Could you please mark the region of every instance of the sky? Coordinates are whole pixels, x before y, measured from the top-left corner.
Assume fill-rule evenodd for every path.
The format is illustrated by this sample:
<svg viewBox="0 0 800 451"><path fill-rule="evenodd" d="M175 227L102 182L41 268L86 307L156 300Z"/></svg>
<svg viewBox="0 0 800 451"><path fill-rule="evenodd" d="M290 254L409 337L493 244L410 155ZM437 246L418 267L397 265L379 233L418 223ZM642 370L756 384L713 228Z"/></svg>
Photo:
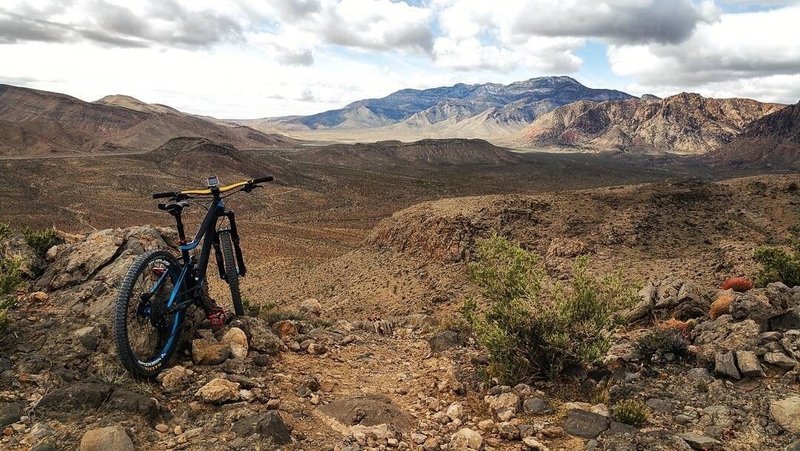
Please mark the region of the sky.
<svg viewBox="0 0 800 451"><path fill-rule="evenodd" d="M634 95L649 93L663 97L685 91L716 97L745 97L783 103L797 103L800 96L800 0L200 0L3 0L0 4L0 83L60 92L91 102L110 94L128 94L146 102L166 104L187 112L234 119L310 114L340 107L358 99L382 97L402 88L422 89L459 83L507 83L546 75L569 75L589 87L619 89Z"/></svg>

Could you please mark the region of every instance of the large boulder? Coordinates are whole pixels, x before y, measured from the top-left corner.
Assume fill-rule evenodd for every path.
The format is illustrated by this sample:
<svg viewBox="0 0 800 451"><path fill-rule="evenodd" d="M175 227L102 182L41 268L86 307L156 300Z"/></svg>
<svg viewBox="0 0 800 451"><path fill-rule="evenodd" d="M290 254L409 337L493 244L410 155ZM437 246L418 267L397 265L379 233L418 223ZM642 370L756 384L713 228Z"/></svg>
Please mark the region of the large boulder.
<svg viewBox="0 0 800 451"><path fill-rule="evenodd" d="M242 316L233 321L232 325L241 329L246 333L249 343L249 347L254 350L268 354L275 354L279 352L284 345L282 341L269 327L264 320L254 317Z"/></svg>
<svg viewBox="0 0 800 451"><path fill-rule="evenodd" d="M692 330L692 336L698 357L707 361L716 361L716 354L744 350L754 350L759 343L760 339L759 335L760 329L756 322L749 319L737 322L729 315L723 315L713 321L707 321L700 324Z"/></svg>
<svg viewBox="0 0 800 451"><path fill-rule="evenodd" d="M122 426L116 425L87 431L83 436L80 443L79 451L135 451L133 443L125 430Z"/></svg>

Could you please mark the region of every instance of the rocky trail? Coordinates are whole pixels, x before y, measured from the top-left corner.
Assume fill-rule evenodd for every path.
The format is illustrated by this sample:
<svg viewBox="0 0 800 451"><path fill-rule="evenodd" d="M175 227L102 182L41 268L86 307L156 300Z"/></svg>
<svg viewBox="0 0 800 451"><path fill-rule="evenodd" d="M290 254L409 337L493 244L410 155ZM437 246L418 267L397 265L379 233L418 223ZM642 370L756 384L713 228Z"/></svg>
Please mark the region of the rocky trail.
<svg viewBox="0 0 800 451"><path fill-rule="evenodd" d="M286 450L577 450L800 449L800 288L775 284L742 292L720 290L707 273L696 278L668 273L649 278L635 305L624 313L629 324L615 333L610 354L592 367L578 369L555 381L539 380L508 387L484 377L488 357L470 336L452 328L454 305L443 315L397 311L394 317L373 308L333 310L323 296L278 308L260 308L259 291L250 291L251 311L214 332L200 319L191 322L172 364L155 381L132 380L118 363L112 337L111 310L120 280L135 257L150 249L169 248L175 237L167 228L104 229L86 236L68 236L40 259L15 235L2 241L0 256L21 258L27 286L17 294L8 330L0 337L0 448L9 449L149 450L153 449ZM441 268L464 270L452 261L468 255L475 237L464 235L471 230L486 231L469 223L457 229L451 242L431 240L418 231L405 232L394 217L365 239L365 245L449 262ZM684 351L663 347L644 354L640 338L672 321L677 321L688 346ZM523 221L540 224L528 199L498 221L514 236L548 249L538 236L526 234ZM619 406L630 400L642 403L647 419L637 427L620 422ZM449 237L450 223L438 219L436 234ZM472 204L452 208L459 225ZM651 228L630 239L649 240ZM425 204L410 214L428 215ZM575 254L555 249L552 254Z"/></svg>

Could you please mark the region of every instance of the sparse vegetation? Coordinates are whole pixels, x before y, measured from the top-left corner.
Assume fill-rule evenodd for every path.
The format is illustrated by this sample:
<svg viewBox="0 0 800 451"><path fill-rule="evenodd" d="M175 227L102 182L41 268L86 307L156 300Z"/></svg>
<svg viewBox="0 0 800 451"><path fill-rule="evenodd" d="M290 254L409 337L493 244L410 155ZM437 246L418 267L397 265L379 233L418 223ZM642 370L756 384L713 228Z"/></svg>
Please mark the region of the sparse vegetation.
<svg viewBox="0 0 800 451"><path fill-rule="evenodd" d="M688 342L679 329L675 328L665 328L657 327L638 338L636 345L636 350L643 358L648 359L657 354L660 355L671 353L677 356L683 356L687 354L688 350Z"/></svg>
<svg viewBox="0 0 800 451"><path fill-rule="evenodd" d="M731 289L738 292L745 292L750 290L754 288L754 284L750 279L743 277L733 277L727 279L721 286L721 290L726 290Z"/></svg>
<svg viewBox="0 0 800 451"><path fill-rule="evenodd" d="M244 309L246 315L261 318L269 324L273 324L282 320L305 321L312 320L305 315L296 311L287 309L281 308L274 302L269 302L262 304L257 304L245 298L242 300ZM312 321L316 326L320 321Z"/></svg>
<svg viewBox="0 0 800 451"><path fill-rule="evenodd" d="M43 229L45 230L35 231L26 228L23 232L24 238L26 242L34 251L39 257L44 257L48 249L58 243L58 235L55 228Z"/></svg>
<svg viewBox="0 0 800 451"><path fill-rule="evenodd" d="M11 235L12 231L11 227L6 223L4 223L0 222L0 240L3 240L7 238Z"/></svg>
<svg viewBox="0 0 800 451"><path fill-rule="evenodd" d="M770 283L775 282L781 282L790 287L800 285L800 239L795 239L789 252L783 249L772 247L762 247L757 249L754 253L754 259L763 266L756 278L756 284L760 286L765 286Z"/></svg>
<svg viewBox="0 0 800 451"><path fill-rule="evenodd" d="M649 417L649 410L646 404L638 400L631 399L627 399L616 404L613 409L613 416L615 420L625 424L637 427L640 427L646 423Z"/></svg>
<svg viewBox="0 0 800 451"><path fill-rule="evenodd" d="M722 315L730 313L731 304L735 299L735 295L729 292L727 292L719 295L712 303L709 310L709 316L713 321Z"/></svg>
<svg viewBox="0 0 800 451"><path fill-rule="evenodd" d="M0 339L4 338L9 321L8 316L8 311L15 303L15 299L11 296L22 283L21 278L20 262L18 259L6 258L0 258Z"/></svg>
<svg viewBox="0 0 800 451"><path fill-rule="evenodd" d="M667 320L662 322L658 326L659 328L667 330L677 330L683 337L688 337L690 330L690 324L686 321L679 320L675 318L671 318Z"/></svg>
<svg viewBox="0 0 800 451"><path fill-rule="evenodd" d="M508 383L539 377L553 378L570 365L591 363L604 356L609 347L609 338L615 326L615 314L633 301L636 292L632 287L624 285L618 277L596 278L587 273L587 261L584 257L576 260L571 281L565 285L548 277L539 256L496 235L477 242L477 260L469 265L469 276L481 289L482 294L489 303L485 312L479 313L475 299L468 299L461 311L473 328L479 343L488 350L490 362L487 374Z"/></svg>

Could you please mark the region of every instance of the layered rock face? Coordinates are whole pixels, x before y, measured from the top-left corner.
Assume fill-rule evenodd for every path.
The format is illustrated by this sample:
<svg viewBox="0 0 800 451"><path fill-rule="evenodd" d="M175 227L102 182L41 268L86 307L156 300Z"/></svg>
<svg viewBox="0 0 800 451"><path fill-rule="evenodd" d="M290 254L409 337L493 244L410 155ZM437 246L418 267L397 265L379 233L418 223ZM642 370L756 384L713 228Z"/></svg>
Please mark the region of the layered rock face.
<svg viewBox="0 0 800 451"><path fill-rule="evenodd" d="M540 117L521 132L519 139L521 144L533 146L571 146L602 150L615 150L649 152L669 152L683 154L703 154L730 142L752 122L780 109L781 105L764 103L747 99L710 99L697 94L684 93L658 101L653 99L633 99L595 103L580 101L559 108Z"/></svg>

